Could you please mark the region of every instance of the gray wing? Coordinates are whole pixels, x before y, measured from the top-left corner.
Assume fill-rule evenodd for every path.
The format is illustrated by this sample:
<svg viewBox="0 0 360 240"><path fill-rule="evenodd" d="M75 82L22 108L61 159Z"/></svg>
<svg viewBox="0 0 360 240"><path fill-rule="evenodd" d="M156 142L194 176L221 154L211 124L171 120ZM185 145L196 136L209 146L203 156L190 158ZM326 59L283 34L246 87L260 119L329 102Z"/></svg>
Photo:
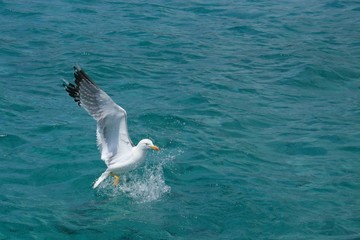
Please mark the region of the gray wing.
<svg viewBox="0 0 360 240"><path fill-rule="evenodd" d="M97 141L101 154L101 159L105 161L107 165L111 160L111 158L118 154L128 154L134 146L128 134L127 121L127 115L125 110L119 106L102 90L94 82L79 66L75 66L74 69L75 85L67 82L64 83L65 89L78 105L84 108L97 122Z"/></svg>

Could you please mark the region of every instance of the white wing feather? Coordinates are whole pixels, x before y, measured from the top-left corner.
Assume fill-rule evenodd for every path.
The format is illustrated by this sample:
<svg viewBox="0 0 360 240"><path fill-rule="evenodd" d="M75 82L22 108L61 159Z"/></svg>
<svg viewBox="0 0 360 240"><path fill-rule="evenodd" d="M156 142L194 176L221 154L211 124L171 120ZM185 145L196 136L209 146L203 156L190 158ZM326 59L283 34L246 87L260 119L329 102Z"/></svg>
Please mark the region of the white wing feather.
<svg viewBox="0 0 360 240"><path fill-rule="evenodd" d="M126 155L132 150L133 144L128 133L126 111L118 105L102 90L88 76L81 68L77 66L74 72L76 86L68 83L65 86L70 96L72 96L76 102L86 110L97 122L97 128L96 133L98 146L101 153L101 159L104 160L107 165L109 165L113 157L117 155Z"/></svg>

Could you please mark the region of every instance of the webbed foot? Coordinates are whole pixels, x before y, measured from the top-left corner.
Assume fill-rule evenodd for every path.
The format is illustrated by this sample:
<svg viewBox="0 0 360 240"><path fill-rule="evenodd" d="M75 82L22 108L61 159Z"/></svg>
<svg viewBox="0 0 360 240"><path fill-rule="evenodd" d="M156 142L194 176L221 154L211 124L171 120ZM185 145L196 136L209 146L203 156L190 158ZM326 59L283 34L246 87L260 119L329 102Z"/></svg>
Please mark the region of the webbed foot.
<svg viewBox="0 0 360 240"><path fill-rule="evenodd" d="M113 182L114 187L118 186L118 185L120 182L120 176L117 175L111 172L110 175L114 177L114 184Z"/></svg>

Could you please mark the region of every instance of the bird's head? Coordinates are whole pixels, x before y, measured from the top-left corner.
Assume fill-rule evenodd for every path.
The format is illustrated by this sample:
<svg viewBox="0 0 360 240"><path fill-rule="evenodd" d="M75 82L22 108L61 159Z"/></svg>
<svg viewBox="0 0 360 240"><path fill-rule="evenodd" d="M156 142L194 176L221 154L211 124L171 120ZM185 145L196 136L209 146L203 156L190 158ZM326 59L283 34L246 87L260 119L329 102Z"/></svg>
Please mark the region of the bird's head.
<svg viewBox="0 0 360 240"><path fill-rule="evenodd" d="M160 150L158 146L157 148L156 144L155 146L152 141L148 139L144 139L140 141L137 146L144 150L151 149L158 151Z"/></svg>

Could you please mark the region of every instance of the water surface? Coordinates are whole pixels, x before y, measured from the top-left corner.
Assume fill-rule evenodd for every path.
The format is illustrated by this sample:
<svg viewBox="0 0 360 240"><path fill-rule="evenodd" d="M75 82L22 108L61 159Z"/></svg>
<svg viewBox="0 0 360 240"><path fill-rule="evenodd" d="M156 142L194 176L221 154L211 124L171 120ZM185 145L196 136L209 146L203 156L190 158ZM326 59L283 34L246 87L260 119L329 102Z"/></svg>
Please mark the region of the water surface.
<svg viewBox="0 0 360 240"><path fill-rule="evenodd" d="M360 70L360 4L356 1L188 1L61 1L47 3L43 1L0 1L0 166L0 239L356 239L360 238L360 126ZM105 169L96 146L94 121L67 96L60 83L62 78L72 80L72 65L79 63L107 93L128 112L129 130L133 142L149 137L163 150L159 153L149 153L146 165L126 175L127 181L114 189L109 178L97 191L90 186Z"/></svg>

